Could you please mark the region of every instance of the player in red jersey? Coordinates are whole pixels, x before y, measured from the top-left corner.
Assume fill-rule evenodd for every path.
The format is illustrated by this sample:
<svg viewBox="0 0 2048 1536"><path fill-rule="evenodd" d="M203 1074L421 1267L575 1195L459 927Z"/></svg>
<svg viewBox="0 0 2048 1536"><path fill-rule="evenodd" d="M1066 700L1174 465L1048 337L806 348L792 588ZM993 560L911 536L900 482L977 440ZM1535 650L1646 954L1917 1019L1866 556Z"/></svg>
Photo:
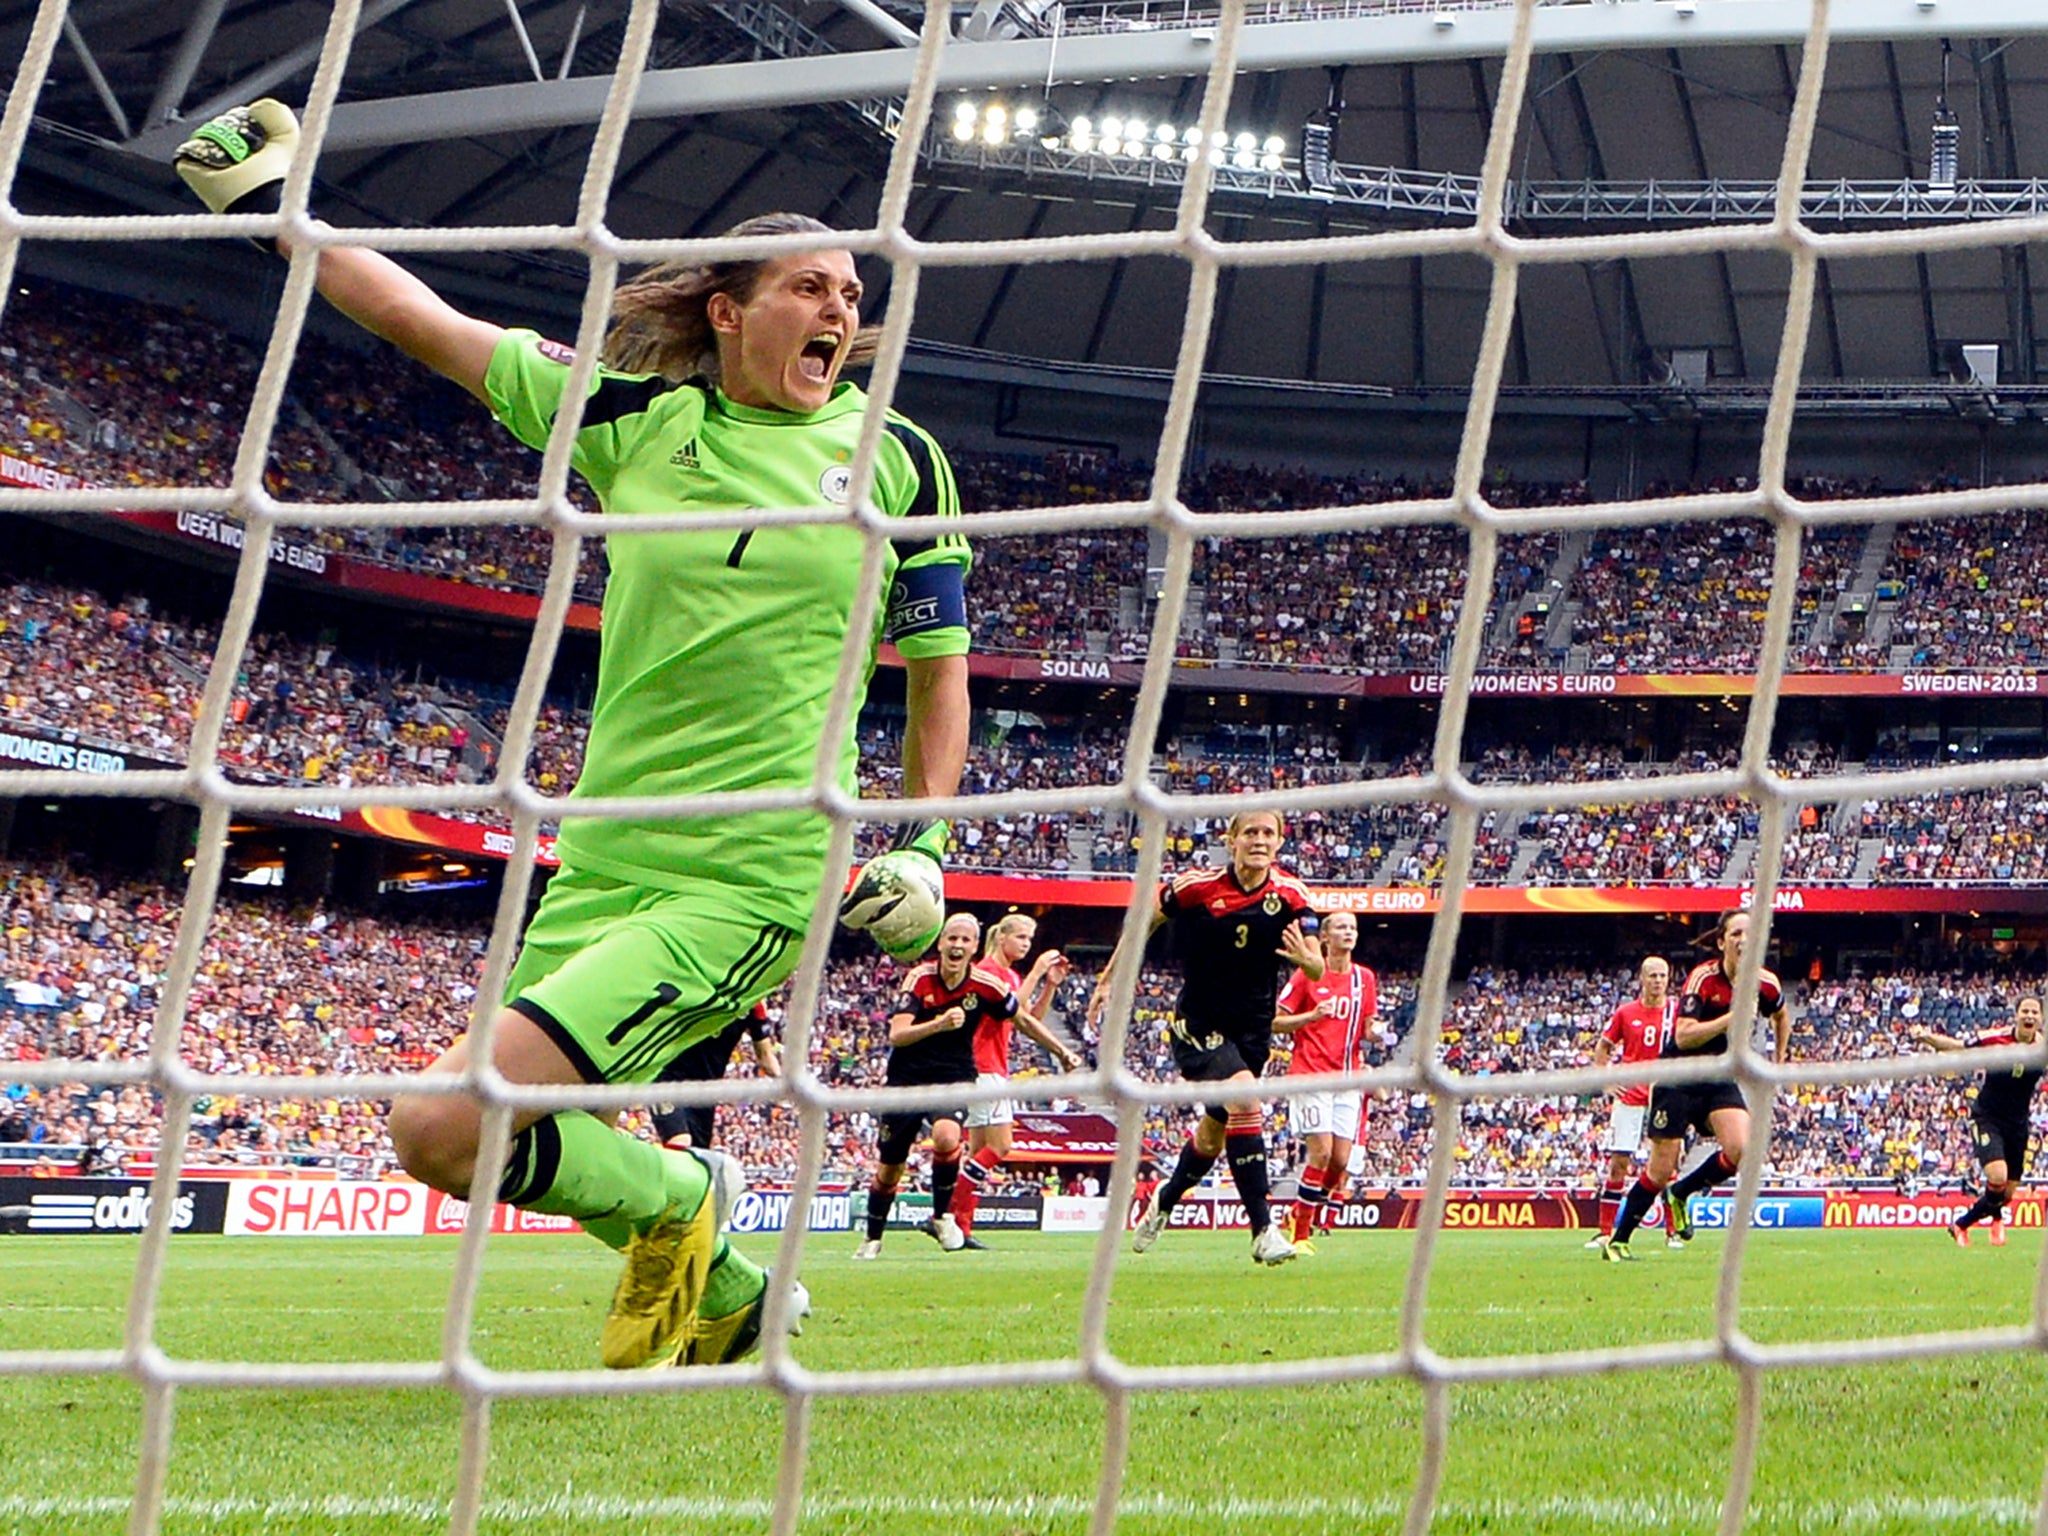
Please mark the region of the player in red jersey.
<svg viewBox="0 0 2048 1536"><path fill-rule="evenodd" d="M1018 1000L1004 979L973 963L981 933L979 921L969 913L956 913L946 920L937 943L937 957L915 966L903 979L899 1009L889 1019L890 1056L884 1082L889 1086L942 1086L971 1084L975 1077L972 1043L978 1022L985 1013L1014 1018ZM932 1124L933 1210L948 1209L959 1173L963 1111L940 1100L936 1107L913 1108L882 1114L876 1164L869 1191L864 1239L854 1257L865 1260L879 1257L882 1237L915 1140L928 1119Z"/></svg>
<svg viewBox="0 0 2048 1536"><path fill-rule="evenodd" d="M1051 1054L1065 1072L1079 1070L1082 1058L1043 1024L1043 1014L1055 989L1070 971L1070 964L1056 949L1043 952L1022 979L1014 968L1030 951L1037 925L1029 915L1012 912L991 927L978 970L1001 979L1019 1001L1014 1024ZM968 1151L948 1209L937 1217L936 1237L947 1252L985 1246L971 1236L974 1212L988 1177L1011 1153L1014 1104L1005 1099L973 1105L967 1119ZM977 1085L988 1086L1009 1080L1012 1018L986 1009L977 1024L972 1045Z"/></svg>
<svg viewBox="0 0 2048 1536"><path fill-rule="evenodd" d="M1967 1212L1947 1229L1958 1246L1969 1248L1968 1228L1980 1221L1991 1219L1991 1245L2005 1246L2003 1213L2025 1171L2031 1131L2031 1104L2044 1074L2040 1064L2024 1064L1985 1072L1971 1107L1974 1149L1984 1172L1985 1188ZM2036 1044L2040 1038L2044 1010L2040 997L2021 997L2008 1024L1982 1032L1966 1046L1983 1047ZM1965 1049L1966 1042L1918 1025L1908 1031L1910 1040L1945 1051Z"/></svg>
<svg viewBox="0 0 2048 1536"><path fill-rule="evenodd" d="M1280 976L1275 957L1291 961L1316 980L1324 970L1321 949L1312 932L1318 920L1305 885L1274 862L1285 838L1284 820L1276 811L1251 811L1234 815L1225 832L1231 862L1222 870L1195 870L1163 884L1157 894L1150 930L1169 925L1185 981L1169 1028L1173 1055L1183 1079L1224 1085L1222 1102L1207 1104L1170 1177L1154 1194L1133 1234L1133 1251L1146 1252L1164 1231L1174 1205L1226 1154L1253 1233L1252 1255L1259 1264L1280 1264L1294 1257L1294 1247L1271 1217L1263 1112L1255 1085L1269 1053ZM1088 1005L1089 1022L1099 1028L1116 962L1114 952Z"/></svg>
<svg viewBox="0 0 2048 1536"><path fill-rule="evenodd" d="M1676 1020L1676 1001L1669 996L1670 966L1662 957L1649 956L1640 964L1638 997L1617 1007L1594 1047L1594 1065L1604 1067L1614 1060L1617 1049L1622 1065L1659 1059ZM1585 1245L1597 1248L1613 1231L1643 1139L1650 1094L1648 1084L1630 1083L1612 1091L1610 1121L1603 1148L1608 1154L1607 1176L1600 1197L1600 1232ZM1678 1235L1678 1226L1667 1227L1668 1236Z"/></svg>
<svg viewBox="0 0 2048 1536"><path fill-rule="evenodd" d="M1603 1255L1613 1262L1632 1258L1628 1245L1635 1228L1664 1190L1681 1213L1691 1196L1737 1174L1751 1122L1741 1090L1731 1078L1655 1086L1649 1104L1650 1155L1647 1168L1629 1192L1611 1235L1601 1243ZM1665 1059L1725 1055L1735 1007L1734 981L1751 924L1749 913L1726 913L1715 931L1719 956L1692 969L1680 992L1677 1019L1664 1049ZM1770 969L1759 970L1756 1017L1768 1021L1773 1033L1773 1059L1782 1063L1788 1052L1791 1022L1782 984ZM1715 1137L1720 1150L1674 1184L1687 1129Z"/></svg>
<svg viewBox="0 0 2048 1536"><path fill-rule="evenodd" d="M1326 969L1318 979L1297 968L1277 1001L1273 1030L1292 1035L1293 1051L1287 1075L1363 1071L1365 1042L1378 1008L1377 977L1370 968L1352 962L1359 931L1354 914L1339 911L1321 920L1321 940ZM1293 1127L1307 1142L1308 1154L1288 1222L1288 1237L1298 1253L1313 1253L1312 1237L1333 1188L1343 1180L1352 1147L1362 1134L1364 1119L1362 1090L1298 1093L1291 1097Z"/></svg>

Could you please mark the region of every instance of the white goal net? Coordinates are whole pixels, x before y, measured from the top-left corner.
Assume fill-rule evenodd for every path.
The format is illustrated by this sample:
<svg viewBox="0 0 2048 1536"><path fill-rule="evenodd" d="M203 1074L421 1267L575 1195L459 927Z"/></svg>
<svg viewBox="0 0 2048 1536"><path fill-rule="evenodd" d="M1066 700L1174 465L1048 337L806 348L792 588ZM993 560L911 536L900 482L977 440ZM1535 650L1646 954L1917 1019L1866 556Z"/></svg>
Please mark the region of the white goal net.
<svg viewBox="0 0 2048 1536"><path fill-rule="evenodd" d="M0 491L0 507L81 518L123 508L202 512L240 519L246 536L186 767L97 780L35 770L9 776L8 793L169 797L200 807L200 836L147 1060L0 1062L0 1079L34 1086L145 1084L163 1097L161 1152L119 1349L0 1352L0 1377L124 1375L140 1385L145 1408L128 1528L141 1536L163 1521L179 1394L197 1388L433 1388L462 1401L461 1458L445 1523L469 1536L486 1517L494 1409L515 1399L765 1391L780 1395L784 1427L773 1500L762 1513L776 1536L815 1526L806 1517L806 1448L814 1404L1064 1386L1098 1394L1106 1429L1088 1530L1109 1536L1124 1509L1135 1406L1148 1394L1403 1381L1420 1393L1419 1471L1395 1501L1408 1536L1421 1536L1436 1515L1451 1441L1453 1388L1537 1379L1715 1366L1736 1383L1733 1452L1716 1503L1719 1530L1744 1525L1772 1375L2048 1346L2048 1269L2026 1325L1940 1333L1907 1332L1856 1341L1761 1343L1744 1326L1745 1262L1763 1155L1744 1159L1710 1315L1697 1338L1599 1350L1452 1356L1431 1345L1431 1281L1465 1107L1477 1099L1597 1091L1621 1081L1620 1069L1475 1076L1440 1062L1440 1035L1479 827L1489 812L1739 795L1757 810L1756 927L1765 942L1782 858L1800 809L1848 800L2039 783L2048 762L1979 763L1886 775L1787 777L1769 750L1792 645L1803 552L1817 529L1874 520L1961 518L2048 503L2048 486L1804 501L1788 487L1787 452L1823 261L2019 245L2048 233L2048 218L1825 234L1801 217L1833 19L1849 12L1861 37L1880 35L1879 6L1688 1L1577 8L1612 19L1617 42L1715 13L1805 17L1793 110L1769 218L1748 223L1530 239L1502 213L1544 20L1570 7L1350 7L1409 15L1417 57L1472 19L1501 29L1498 87L1470 222L1428 229L1253 243L1220 240L1210 229L1210 178L1190 173L1170 230L959 243L921 241L905 227L941 85L992 82L947 70L952 7L930 0L874 224L825 240L626 240L605 222L661 0L634 0L583 178L575 223L563 227L342 231L307 214L313 164L362 18L360 0L338 0L303 115L305 144L279 216L299 242L229 488ZM618 523L579 511L568 494L575 407L554 429L537 500L312 506L276 498L262 478L300 329L314 300L315 253L344 242L398 253L492 248L574 252L588 262L589 282L567 400L594 369L620 270L662 258L730 258L842 245L887 264L885 332L847 506L636 518L634 529L847 522L865 538L870 578L903 527L875 510L868 494L928 268L1161 258L1184 264L1189 284L1149 500L970 514L972 540L1114 528L1144 529L1165 542L1163 582L1120 774L1085 787L883 807L835 788L830 752L810 792L578 806L579 814L716 815L758 809L818 807L835 823L832 876L853 862L854 825L877 817L1119 811L1133 819L1141 849L1099 1059L1085 1079L1034 1079L1009 1092L1040 1103L1073 1090L1112 1107L1122 1134L1108 1189L1109 1210L1129 1209L1148 1105L1194 1106L1201 1084L1158 1084L1124 1064L1148 909L1170 827L1186 818L1227 816L1243 799L1167 792L1151 776L1196 549L1202 539L1276 540L1418 525L1456 531L1465 543L1463 593L1427 770L1404 777L1314 786L1255 797L1286 811L1433 804L1447 809L1442 887L1405 1064L1301 1085L1396 1090L1429 1102L1431 1153L1392 1350L1301 1360L1144 1367L1119 1357L1110 1330L1125 1233L1116 1219L1101 1233L1088 1267L1077 1337L1062 1335L1043 1359L942 1369L820 1371L776 1327L807 1239L793 1220L780 1239L764 1354L755 1362L697 1372L504 1371L485 1364L474 1345L490 1210L515 1108L608 1108L646 1103L645 1087L521 1088L485 1067L428 1087L406 1077L208 1076L180 1059L180 1022L219 890L235 811L311 806L509 814L515 837L481 994L498 996L519 940L538 836L563 803L537 792L523 769L572 598L580 546ZM348 1365L173 1357L157 1343L172 1210L195 1100L224 1093L262 1099L386 1099L403 1090L478 1094L491 1108L437 1361ZM487 785L397 788L264 787L229 782L215 753L275 544L286 529L523 521L552 535L552 566L494 778ZM1774 543L1771 587L1739 761L1713 772L1589 784L1475 782L1460 767L1501 547L1517 534L1740 518L1769 525ZM1221 281L1230 272L1457 254L1491 276L1456 466L1448 495L1370 506L1194 513L1179 498ZM1526 511L1488 501L1488 452L1522 279L1531 267L1739 251L1782 257L1790 273L1760 454L1746 490ZM808 1208L824 1160L829 1118L915 1099L915 1091L832 1087L813 1069L815 1027L838 887L820 894L787 1014L787 1080L676 1087L677 1103L780 1099L801 1124L801 1164L790 1210ZM1774 1065L1733 1028L1732 1066L1753 1110L1753 1151L1762 1151L1785 1084L1853 1084L2039 1059L2021 1048L1949 1057ZM0 231L0 293L8 290L23 241L169 241L219 238L278 228L278 219L28 217L10 206ZM1323 9L1225 1L1198 22L1207 67L1192 144L1221 133L1259 22ZM0 173L12 179L64 30L65 5L43 4L0 122ZM879 593L871 578L854 615L828 741L852 725ZM1749 945L1737 981L1744 1016L1767 942ZM1720 1063L1662 1063L1655 1082L1702 1080ZM479 1009L472 1060L489 1061L490 1009Z"/></svg>

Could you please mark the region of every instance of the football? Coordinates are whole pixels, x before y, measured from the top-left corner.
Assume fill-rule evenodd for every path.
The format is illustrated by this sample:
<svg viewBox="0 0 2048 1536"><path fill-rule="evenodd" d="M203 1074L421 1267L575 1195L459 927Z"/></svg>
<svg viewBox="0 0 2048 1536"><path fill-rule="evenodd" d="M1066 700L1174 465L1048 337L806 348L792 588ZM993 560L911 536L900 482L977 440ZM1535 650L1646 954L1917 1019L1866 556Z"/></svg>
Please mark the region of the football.
<svg viewBox="0 0 2048 1536"><path fill-rule="evenodd" d="M934 943L945 920L943 876L937 864L925 853L904 849L885 853L868 862L860 871L841 907L840 919L847 928L870 933L885 952L899 960L916 960Z"/></svg>

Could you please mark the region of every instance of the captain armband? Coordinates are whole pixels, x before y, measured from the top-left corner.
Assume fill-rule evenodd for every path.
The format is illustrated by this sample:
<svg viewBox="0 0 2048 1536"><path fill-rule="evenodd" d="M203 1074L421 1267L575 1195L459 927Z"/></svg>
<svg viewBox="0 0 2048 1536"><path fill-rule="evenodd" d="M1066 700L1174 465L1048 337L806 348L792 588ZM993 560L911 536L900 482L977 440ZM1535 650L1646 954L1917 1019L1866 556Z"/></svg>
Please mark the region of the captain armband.
<svg viewBox="0 0 2048 1536"><path fill-rule="evenodd" d="M937 561L929 564L898 569L888 596L884 638L894 641L948 629L967 628L963 569L952 561Z"/></svg>

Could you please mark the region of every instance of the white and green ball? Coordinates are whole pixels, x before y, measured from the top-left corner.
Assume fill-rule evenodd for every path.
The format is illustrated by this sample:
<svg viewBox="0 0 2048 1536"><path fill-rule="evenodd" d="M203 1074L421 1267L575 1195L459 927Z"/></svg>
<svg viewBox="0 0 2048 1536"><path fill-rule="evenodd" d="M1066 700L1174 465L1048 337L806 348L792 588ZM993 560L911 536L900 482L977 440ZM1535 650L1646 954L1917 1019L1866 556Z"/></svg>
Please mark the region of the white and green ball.
<svg viewBox="0 0 2048 1536"><path fill-rule="evenodd" d="M918 959L936 940L945 920L943 873L929 856L911 850L898 850L883 854L865 864L841 908L841 920L849 928L870 933L886 953L899 960Z"/></svg>

